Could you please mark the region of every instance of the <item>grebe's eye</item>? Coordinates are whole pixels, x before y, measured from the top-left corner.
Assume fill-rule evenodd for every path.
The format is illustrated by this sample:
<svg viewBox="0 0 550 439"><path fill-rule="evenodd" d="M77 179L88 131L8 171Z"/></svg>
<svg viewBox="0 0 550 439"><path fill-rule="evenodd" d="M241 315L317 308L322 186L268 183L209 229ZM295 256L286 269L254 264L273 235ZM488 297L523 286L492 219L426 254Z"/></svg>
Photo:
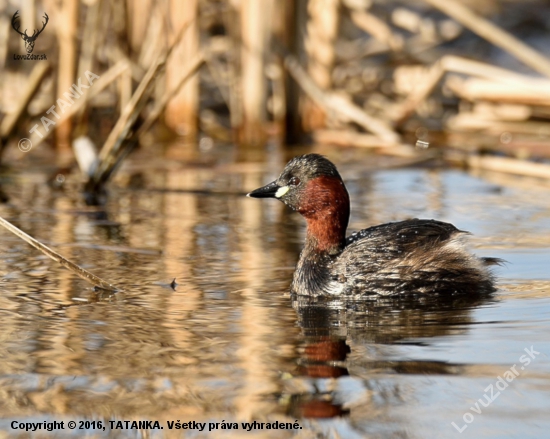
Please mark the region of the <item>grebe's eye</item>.
<svg viewBox="0 0 550 439"><path fill-rule="evenodd" d="M300 184L301 180L297 177L292 177L289 182L290 185L296 186Z"/></svg>

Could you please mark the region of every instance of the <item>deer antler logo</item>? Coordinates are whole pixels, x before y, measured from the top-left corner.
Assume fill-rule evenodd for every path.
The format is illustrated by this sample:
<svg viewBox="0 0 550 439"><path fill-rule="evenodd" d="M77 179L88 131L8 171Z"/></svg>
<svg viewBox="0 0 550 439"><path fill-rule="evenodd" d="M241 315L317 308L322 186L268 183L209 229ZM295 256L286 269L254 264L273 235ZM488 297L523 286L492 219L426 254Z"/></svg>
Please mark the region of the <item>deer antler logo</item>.
<svg viewBox="0 0 550 439"><path fill-rule="evenodd" d="M19 31L19 25L16 21L19 19L18 15L19 11L16 11L12 18L11 23L14 30L21 35L22 38L25 42L25 47L28 54L31 54L33 51L36 38L40 35L46 26L49 20L49 16L45 13L44 17L46 21L42 23L43 25L42 29L38 30L34 30L33 35L28 37L26 28L23 33Z"/></svg>

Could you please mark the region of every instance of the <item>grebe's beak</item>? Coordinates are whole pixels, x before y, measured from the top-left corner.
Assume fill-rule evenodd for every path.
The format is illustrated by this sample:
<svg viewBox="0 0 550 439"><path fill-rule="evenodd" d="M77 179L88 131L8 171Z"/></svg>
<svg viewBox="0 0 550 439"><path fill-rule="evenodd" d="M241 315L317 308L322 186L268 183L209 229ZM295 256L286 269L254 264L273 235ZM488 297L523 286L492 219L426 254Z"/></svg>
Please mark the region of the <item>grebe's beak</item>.
<svg viewBox="0 0 550 439"><path fill-rule="evenodd" d="M289 190L287 186L282 187L278 185L276 181L274 181L265 186L257 189L247 194L247 197L258 198L279 198L283 195Z"/></svg>

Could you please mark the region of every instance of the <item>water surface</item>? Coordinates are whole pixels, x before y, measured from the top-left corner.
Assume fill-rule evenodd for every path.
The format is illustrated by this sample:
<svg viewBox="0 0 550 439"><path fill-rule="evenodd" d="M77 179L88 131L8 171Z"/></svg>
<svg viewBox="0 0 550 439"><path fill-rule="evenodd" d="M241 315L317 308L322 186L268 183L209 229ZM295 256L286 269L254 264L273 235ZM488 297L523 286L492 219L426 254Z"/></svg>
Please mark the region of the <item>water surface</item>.
<svg viewBox="0 0 550 439"><path fill-rule="evenodd" d="M0 215L84 267L125 289L114 295L101 294L6 231L2 231L0 315L0 429L5 437L26 437L30 434L10 428L12 422L66 421L158 420L165 429L148 431L99 429L34 432L31 437L244 437L243 431L168 431L166 421L229 422L298 422L302 428L291 431L253 430L246 437L423 438L439 437L542 438L550 428L550 269L550 190L542 184L496 175L473 176L461 171L423 168L384 169L363 155L347 161L345 154L334 151L328 155L335 160L348 185L353 205L349 232L378 223L412 217L437 218L474 233L469 242L475 254L505 258L509 263L496 269L500 288L494 296L486 299L411 302L403 300L345 304L335 301L325 304L291 300L288 289L304 235L303 219L275 200L252 200L241 195L273 179L286 161L276 154L266 163L233 163L233 159L213 160L200 156L195 160L132 158L111 186L108 203L103 209L84 206L77 176L69 176L60 190L47 185L48 172L28 168L10 171L1 180L11 202L0 206ZM513 366L518 374L486 408L479 402ZM529 365L520 359L530 350Z"/></svg>

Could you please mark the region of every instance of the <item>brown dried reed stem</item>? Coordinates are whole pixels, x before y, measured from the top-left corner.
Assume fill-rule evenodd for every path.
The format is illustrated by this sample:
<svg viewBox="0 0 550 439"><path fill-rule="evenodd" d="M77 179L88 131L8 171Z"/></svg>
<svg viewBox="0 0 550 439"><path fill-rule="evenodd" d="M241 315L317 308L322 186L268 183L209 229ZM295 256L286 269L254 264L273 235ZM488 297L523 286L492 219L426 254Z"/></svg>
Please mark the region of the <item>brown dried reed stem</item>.
<svg viewBox="0 0 550 439"><path fill-rule="evenodd" d="M83 279L89 282L96 287L110 291L117 291L120 289L72 262L24 232L0 216L0 225L7 229L12 233L40 251L72 272Z"/></svg>
<svg viewBox="0 0 550 439"><path fill-rule="evenodd" d="M536 71L550 77L550 60L534 49L498 26L473 12L466 6L455 0L424 0L428 3L451 17L483 38L506 51Z"/></svg>

